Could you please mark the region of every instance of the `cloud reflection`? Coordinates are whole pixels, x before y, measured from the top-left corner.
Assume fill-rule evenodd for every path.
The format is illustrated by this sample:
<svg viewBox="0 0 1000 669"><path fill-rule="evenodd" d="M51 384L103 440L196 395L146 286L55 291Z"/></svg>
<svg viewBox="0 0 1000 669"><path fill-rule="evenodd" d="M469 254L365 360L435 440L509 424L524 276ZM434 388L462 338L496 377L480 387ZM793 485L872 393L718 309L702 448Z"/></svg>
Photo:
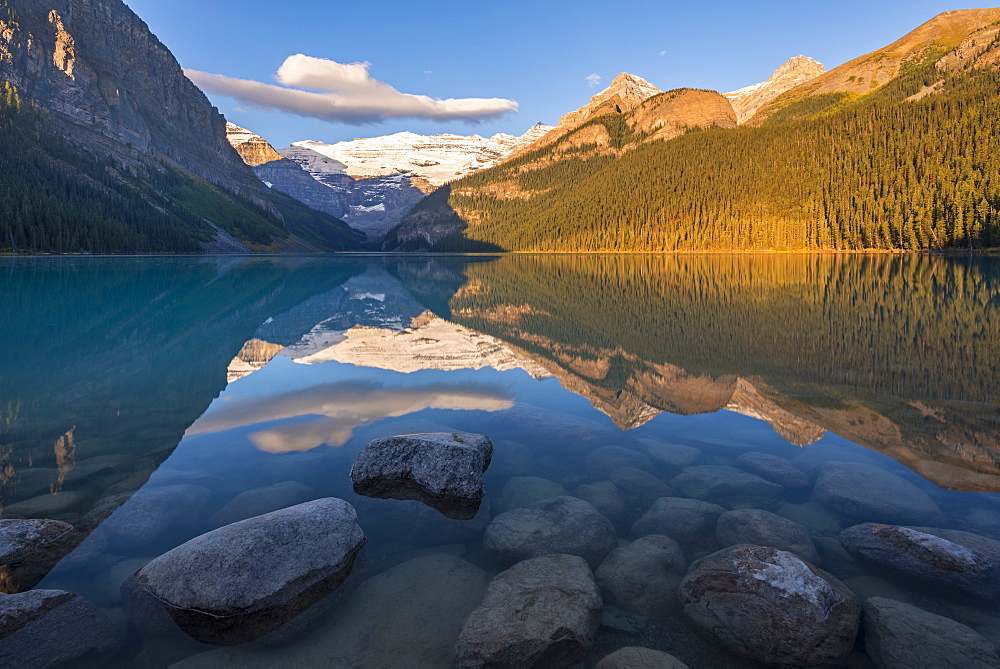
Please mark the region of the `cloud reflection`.
<svg viewBox="0 0 1000 669"><path fill-rule="evenodd" d="M316 415L316 420L266 428L253 433L248 437L257 448L268 453L306 452L321 445L340 446L349 440L357 426L390 417L397 417L428 409L500 411L512 408L514 401L510 393L502 387L470 383L434 384L419 387L387 388L375 382L349 381L318 386L281 395L234 400L203 416L187 432L188 436L215 433L270 422Z"/></svg>

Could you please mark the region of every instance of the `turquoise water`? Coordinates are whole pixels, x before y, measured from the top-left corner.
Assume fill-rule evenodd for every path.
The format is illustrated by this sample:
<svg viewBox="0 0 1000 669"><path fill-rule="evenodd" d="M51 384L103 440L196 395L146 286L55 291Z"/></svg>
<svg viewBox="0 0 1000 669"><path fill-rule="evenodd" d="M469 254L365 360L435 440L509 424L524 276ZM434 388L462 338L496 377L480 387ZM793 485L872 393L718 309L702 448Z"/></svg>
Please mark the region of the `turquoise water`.
<svg viewBox="0 0 1000 669"><path fill-rule="evenodd" d="M688 466L734 466L746 452L786 458L807 475L810 483L760 502L717 499L726 508L759 506L803 525L814 541L816 565L840 578L862 598L875 592L959 621L1000 644L1000 619L994 605L957 601L918 581L894 579L850 558L838 544L839 531L864 520L816 499L815 479L824 462L865 462L926 493L939 512L911 524L963 530L1000 540L1000 260L895 256L514 256L509 257L93 258L8 259L0 262L4 319L0 328L0 498L3 518L46 517L75 524L73 541L46 562L5 568L3 590L68 589L94 602L118 629L119 645L97 663L109 666L314 666L450 666L457 631L478 596L458 597L434 565L446 554L492 576L506 567L483 549L483 530L491 517L538 499L539 489L580 495L580 487L609 481L621 467L638 466L663 484L648 491L619 478L613 485L622 506L611 517L621 544L637 538L633 525L660 496L687 497L678 468L649 460L651 444L677 444L697 449ZM149 560L215 527L294 504L331 495L354 503L369 541L359 587L300 637L268 649L215 649L182 634L149 634L122 601L120 584ZM354 494L348 472L362 445L382 436L441 431L486 433L497 449L484 478L489 502L473 521L451 521L417 502L374 501ZM644 646L669 652L693 667L754 666L696 631L678 610L623 624L608 621L584 663L589 666L620 646ZM687 564L724 546L712 531L680 542ZM849 662L866 665L861 641Z"/></svg>

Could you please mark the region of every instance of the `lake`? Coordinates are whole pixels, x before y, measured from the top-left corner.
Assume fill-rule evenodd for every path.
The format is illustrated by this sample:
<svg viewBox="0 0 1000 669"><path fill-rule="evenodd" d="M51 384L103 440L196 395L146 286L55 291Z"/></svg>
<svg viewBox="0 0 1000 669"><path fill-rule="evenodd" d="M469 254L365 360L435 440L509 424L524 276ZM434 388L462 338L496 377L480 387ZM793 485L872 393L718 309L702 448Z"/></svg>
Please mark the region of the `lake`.
<svg viewBox="0 0 1000 669"><path fill-rule="evenodd" d="M45 549L0 568L0 592L64 589L90 600L109 622L113 642L73 662L74 666L454 666L455 641L490 580L517 561L483 540L495 519L562 497L582 498L612 529L621 564L605 564L608 547L591 562L603 591L603 621L582 664L588 667L619 648L637 646L668 652L691 667L764 667L685 613L676 589L692 563L733 545L763 545L789 551L834 577L858 602L883 597L915 608L913 630L944 617L1000 644L1000 428L1000 258L901 255L452 256L15 258L0 260L0 518L50 518L74 526ZM208 531L264 513L330 496L352 503L368 541L342 592L287 625L289 631L243 645L218 645L151 621L122 587L148 561ZM422 501L373 498L355 494L349 472L363 445L380 437L437 432L484 433L495 447L484 477L486 498L472 518L451 518ZM897 554L855 546L847 530L871 522L880 530L916 526L915 567ZM977 559L977 580L963 581L926 556L941 548ZM629 546L647 536L666 536L657 559L628 563ZM845 666L870 666L864 630L837 661Z"/></svg>

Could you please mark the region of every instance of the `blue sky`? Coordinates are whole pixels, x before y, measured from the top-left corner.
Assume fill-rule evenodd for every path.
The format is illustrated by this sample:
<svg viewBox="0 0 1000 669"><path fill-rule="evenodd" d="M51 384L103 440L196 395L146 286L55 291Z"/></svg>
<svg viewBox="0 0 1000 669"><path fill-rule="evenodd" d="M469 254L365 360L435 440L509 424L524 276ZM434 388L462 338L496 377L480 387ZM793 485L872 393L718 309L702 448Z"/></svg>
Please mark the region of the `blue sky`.
<svg viewBox="0 0 1000 669"><path fill-rule="evenodd" d="M313 139L330 142L402 131L491 135L497 132L519 134L538 121L554 124L562 114L582 105L622 70L636 74L665 90L685 86L729 91L764 79L787 58L804 53L832 67L889 43L939 12L965 7L934 0L878 1L807 1L625 2L580 0L572 2L457 2L450 0L355 2L304 0L125 0L187 68L227 78L212 80L242 91L255 81L277 87L276 74L289 57L300 53L312 58L289 62L282 70L284 87L325 91L316 80L324 71L336 78L363 78L358 85L367 98L395 109L392 115L413 113L419 116L377 120L360 111L334 122L280 111L255 109L220 92L209 92L210 98L230 120L260 133L279 149L296 140ZM371 64L332 72L325 62ZM302 92L301 106L313 108L317 93ZM432 101L451 98L488 100L450 105ZM464 121L455 109L471 109L478 122ZM587 76L598 74L603 83L592 87ZM496 115L511 106L516 100L517 112ZM276 89L256 86L266 96Z"/></svg>

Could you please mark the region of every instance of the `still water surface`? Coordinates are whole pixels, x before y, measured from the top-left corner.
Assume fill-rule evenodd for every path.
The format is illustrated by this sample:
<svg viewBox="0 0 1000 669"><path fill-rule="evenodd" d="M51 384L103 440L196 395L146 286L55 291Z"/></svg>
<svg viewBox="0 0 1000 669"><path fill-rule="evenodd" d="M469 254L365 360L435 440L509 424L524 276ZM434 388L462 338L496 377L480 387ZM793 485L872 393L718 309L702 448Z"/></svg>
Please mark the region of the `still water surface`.
<svg viewBox="0 0 1000 669"><path fill-rule="evenodd" d="M884 595L963 623L1000 644L1000 617L995 606L947 596L918 580L893 577L852 559L837 539L843 529L865 521L893 522L873 511L845 510L816 492L815 482L827 462L864 462L904 481L932 500L926 515L904 524L963 530L1000 540L1000 260L986 258L790 256L511 256L495 258L160 258L10 259L0 262L0 517L66 520L77 528L63 551L36 564L1 567L3 592L48 588L75 591L96 604L120 631L119 645L99 662L110 666L451 666L457 633L482 592L459 592L451 580L456 557L490 577L507 567L483 550L483 530L491 517L554 494L600 497L623 545L642 533L634 525L661 496L702 498L727 508L761 507L803 525L812 539L811 561L845 582L861 598ZM121 600L120 585L146 562L193 537L231 522L330 495L354 503L368 540L360 587L302 636L273 649L215 648L184 636L145 634ZM348 474L360 447L378 436L444 431L479 432L491 437L497 449L485 477L488 503L473 521L450 520L418 502L367 499L354 494ZM676 608L630 621L614 619L601 628L586 666L625 645L668 651L692 667L754 666L697 632ZM739 465L747 452L783 457L806 475L808 483L759 500L701 491L678 480L686 467ZM711 529L679 542L688 563L726 546ZM662 444L687 446L678 462L650 457ZM629 479L630 466L652 474L660 485ZM850 664L867 666L861 639Z"/></svg>

